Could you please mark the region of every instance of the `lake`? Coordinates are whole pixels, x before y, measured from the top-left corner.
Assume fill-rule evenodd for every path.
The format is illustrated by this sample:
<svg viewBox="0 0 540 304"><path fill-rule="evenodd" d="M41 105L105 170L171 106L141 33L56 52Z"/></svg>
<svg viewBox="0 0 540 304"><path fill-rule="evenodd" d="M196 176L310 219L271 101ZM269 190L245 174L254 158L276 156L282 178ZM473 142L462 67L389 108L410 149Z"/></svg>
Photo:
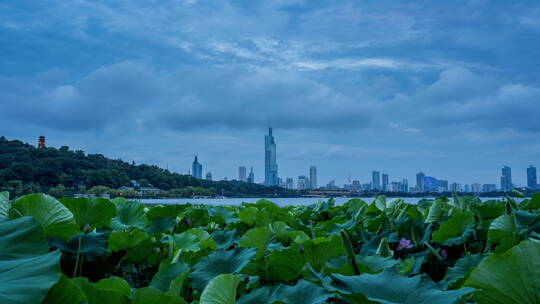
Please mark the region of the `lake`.
<svg viewBox="0 0 540 304"><path fill-rule="evenodd" d="M178 198L176 199L140 199L139 201L144 204L151 205L156 205L160 204L164 205L171 204L182 204L189 203L196 204L219 205L239 205L244 202L249 203L253 203L262 198L235 198L213 199L202 198L198 199L186 198ZM308 205L317 203L319 199L326 200L330 198L320 198L302 197L300 198L270 198L270 200L279 206L302 205ZM414 204L423 198L411 197L400 198L409 203ZM338 205L346 202L353 198L343 197L336 197L334 199ZM369 203L370 203L376 198L372 197L367 198L359 198ZM502 199L500 198L494 198L484 197L486 198L481 198L483 201L495 199ZM386 198L390 201L398 198ZM425 197L429 199L431 197Z"/></svg>

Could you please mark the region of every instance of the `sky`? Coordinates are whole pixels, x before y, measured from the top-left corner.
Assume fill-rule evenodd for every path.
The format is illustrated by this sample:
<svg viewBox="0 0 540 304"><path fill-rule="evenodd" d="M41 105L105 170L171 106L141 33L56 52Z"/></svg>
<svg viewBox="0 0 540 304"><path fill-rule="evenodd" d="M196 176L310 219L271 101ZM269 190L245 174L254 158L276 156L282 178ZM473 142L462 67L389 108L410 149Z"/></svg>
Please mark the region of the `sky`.
<svg viewBox="0 0 540 304"><path fill-rule="evenodd" d="M391 182L407 178L412 186L417 172L458 183L499 183L502 165L511 166L516 185L526 185L526 166L540 164L540 1L448 0L444 1L194 0L88 0L67 1L3 0L0 4L0 136L35 143L39 135L46 135L48 146L63 146L138 163L152 164L186 174L196 153L205 173L211 171L215 179L237 179L238 166L254 167L256 182L262 182L264 175L264 138L269 121L274 129L280 178L308 175L311 164L317 166L319 186L335 179L338 185L346 182L350 172L352 179L368 182L374 169L389 174Z"/></svg>

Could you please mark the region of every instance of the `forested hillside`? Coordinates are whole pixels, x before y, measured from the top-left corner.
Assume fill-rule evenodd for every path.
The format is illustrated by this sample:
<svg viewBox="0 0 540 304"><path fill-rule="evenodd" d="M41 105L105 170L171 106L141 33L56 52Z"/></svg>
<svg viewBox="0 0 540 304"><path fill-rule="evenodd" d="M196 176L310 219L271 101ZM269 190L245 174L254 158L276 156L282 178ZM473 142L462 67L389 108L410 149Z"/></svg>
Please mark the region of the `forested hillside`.
<svg viewBox="0 0 540 304"><path fill-rule="evenodd" d="M214 181L199 180L190 176L174 173L156 166L142 164L138 165L120 160L110 159L100 154L87 154L81 150L74 151L65 146L58 149L53 147L38 148L17 140L9 140L4 137L0 137L0 191L5 190L17 195L35 192L49 192L56 196L67 195L77 192L90 190L97 186L103 186L114 189L124 186L131 186L131 180L136 180L143 186L152 185L165 191L161 195L178 196L207 195L244 196L296 196L296 192L276 187L266 187L262 185L231 181Z"/></svg>

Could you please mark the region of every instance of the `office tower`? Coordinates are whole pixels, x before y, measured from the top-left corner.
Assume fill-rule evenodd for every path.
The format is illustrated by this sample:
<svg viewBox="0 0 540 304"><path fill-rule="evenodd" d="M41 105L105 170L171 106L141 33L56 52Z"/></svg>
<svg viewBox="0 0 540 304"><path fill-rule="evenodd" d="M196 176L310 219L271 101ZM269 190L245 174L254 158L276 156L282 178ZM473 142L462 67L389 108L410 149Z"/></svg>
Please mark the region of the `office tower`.
<svg viewBox="0 0 540 304"><path fill-rule="evenodd" d="M361 191L362 190L362 186L359 180L353 180L352 184L351 185L351 190L357 192Z"/></svg>
<svg viewBox="0 0 540 304"><path fill-rule="evenodd" d="M309 187L309 182L307 178L308 177L301 175L303 176L298 176L297 183L297 189L300 190L307 190Z"/></svg>
<svg viewBox="0 0 540 304"><path fill-rule="evenodd" d="M309 176L310 184L309 188L312 189L317 189L317 169L315 166L311 166L309 172L310 172Z"/></svg>
<svg viewBox="0 0 540 304"><path fill-rule="evenodd" d="M448 192L448 181L446 180L438 180L438 192L442 193L444 192Z"/></svg>
<svg viewBox="0 0 540 304"><path fill-rule="evenodd" d="M294 183L293 178L286 178L286 188L289 189L294 189Z"/></svg>
<svg viewBox="0 0 540 304"><path fill-rule="evenodd" d="M536 167L535 167L531 165L527 168L527 185L528 189L533 190L537 189L538 187L537 176L537 172Z"/></svg>
<svg viewBox="0 0 540 304"><path fill-rule="evenodd" d="M461 184L457 183L453 183L451 184L450 185L450 191L453 192L461 192Z"/></svg>
<svg viewBox="0 0 540 304"><path fill-rule="evenodd" d="M494 184L485 184L483 185L482 186L482 192L495 192L496 190L496 185Z"/></svg>
<svg viewBox="0 0 540 304"><path fill-rule="evenodd" d="M418 191L419 192L423 192L425 191L424 186L424 182L425 174L422 172L418 172L416 176L416 187Z"/></svg>
<svg viewBox="0 0 540 304"><path fill-rule="evenodd" d="M212 181L212 176L211 172L207 172L206 176L206 180L208 181Z"/></svg>
<svg viewBox="0 0 540 304"><path fill-rule="evenodd" d="M464 192L469 193L471 192L471 188L469 184L465 184L464 187Z"/></svg>
<svg viewBox="0 0 540 304"><path fill-rule="evenodd" d="M247 181L246 168L247 167L241 166L239 168L239 179L237 180L244 182L246 182Z"/></svg>
<svg viewBox="0 0 540 304"><path fill-rule="evenodd" d="M278 166L276 162L276 146L274 138L272 134L272 128L269 128L269 131L267 135L265 135L265 186L274 186L278 184Z"/></svg>
<svg viewBox="0 0 540 304"><path fill-rule="evenodd" d="M501 182L501 191L505 192L507 191L511 191L513 188L512 180L511 175L511 168L507 166L504 166L501 171L502 171Z"/></svg>
<svg viewBox="0 0 540 304"><path fill-rule="evenodd" d="M198 179L202 179L202 166L198 161L198 156L196 155L194 160L192 164L192 176Z"/></svg>
<svg viewBox="0 0 540 304"><path fill-rule="evenodd" d="M393 192L401 192L403 190L403 186L401 182L391 182L390 185L390 191Z"/></svg>
<svg viewBox="0 0 540 304"><path fill-rule="evenodd" d="M372 187L371 183L363 183L362 186L362 191L371 191L372 189Z"/></svg>
<svg viewBox="0 0 540 304"><path fill-rule="evenodd" d="M438 192L439 189L438 184L439 186L438 181L436 178L428 176L425 176L424 178L423 187L423 191L426 192Z"/></svg>
<svg viewBox="0 0 540 304"><path fill-rule="evenodd" d="M474 193L480 193L481 191L481 184L477 183L473 183L471 186L471 191Z"/></svg>
<svg viewBox="0 0 540 304"><path fill-rule="evenodd" d="M251 167L250 170L250 172L248 176L247 181L249 183L254 183L254 176L253 167Z"/></svg>
<svg viewBox="0 0 540 304"><path fill-rule="evenodd" d="M326 186L326 189L329 190L336 190L337 188L335 184L335 180L331 180Z"/></svg>
<svg viewBox="0 0 540 304"><path fill-rule="evenodd" d="M383 172L382 177L382 190L386 192L387 190L388 192L388 182L389 184L388 174L384 174Z"/></svg>
<svg viewBox="0 0 540 304"><path fill-rule="evenodd" d="M381 190L380 183L380 173L377 171L373 171L372 174L372 184L373 190Z"/></svg>
<svg viewBox="0 0 540 304"><path fill-rule="evenodd" d="M402 191L405 193L408 193L409 192L408 181L407 179L403 179L402 183L403 189Z"/></svg>

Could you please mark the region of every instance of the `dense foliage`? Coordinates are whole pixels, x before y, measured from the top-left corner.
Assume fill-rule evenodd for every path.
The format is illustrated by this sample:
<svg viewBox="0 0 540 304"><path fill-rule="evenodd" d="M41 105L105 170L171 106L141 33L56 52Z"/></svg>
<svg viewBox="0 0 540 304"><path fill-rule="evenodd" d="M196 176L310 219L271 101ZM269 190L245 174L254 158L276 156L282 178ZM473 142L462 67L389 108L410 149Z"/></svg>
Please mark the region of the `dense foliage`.
<svg viewBox="0 0 540 304"><path fill-rule="evenodd" d="M73 151L64 146L59 149L49 147L40 149L17 140L8 140L4 137L0 137L0 190L7 191L17 196L24 194L36 192L47 192L56 197L83 191L85 187L91 193L103 190L110 194L130 195L130 192L113 192L110 188L114 189L124 186L132 186L131 180L139 181L142 186L152 185L166 191L162 192L159 196L184 197L190 197L194 195L212 196L217 194L232 197L270 197L274 196L289 197L297 196L297 192L277 187L266 187L262 185L233 181L209 181L196 179L190 176L174 173L156 166L142 164L137 165L119 160L110 159L100 154L86 154L82 151Z"/></svg>
<svg viewBox="0 0 540 304"><path fill-rule="evenodd" d="M421 200L415 205L379 196L371 205L354 198L340 207L331 200L310 206L279 207L268 200L238 206L174 205L147 207L136 202L118 198L111 200L96 198L66 198L58 200L43 194L30 194L11 201L5 191L0 196L0 303L201 303L286 303L297 304L336 303L540 303L540 193L519 202L512 199L482 202L472 198Z"/></svg>

